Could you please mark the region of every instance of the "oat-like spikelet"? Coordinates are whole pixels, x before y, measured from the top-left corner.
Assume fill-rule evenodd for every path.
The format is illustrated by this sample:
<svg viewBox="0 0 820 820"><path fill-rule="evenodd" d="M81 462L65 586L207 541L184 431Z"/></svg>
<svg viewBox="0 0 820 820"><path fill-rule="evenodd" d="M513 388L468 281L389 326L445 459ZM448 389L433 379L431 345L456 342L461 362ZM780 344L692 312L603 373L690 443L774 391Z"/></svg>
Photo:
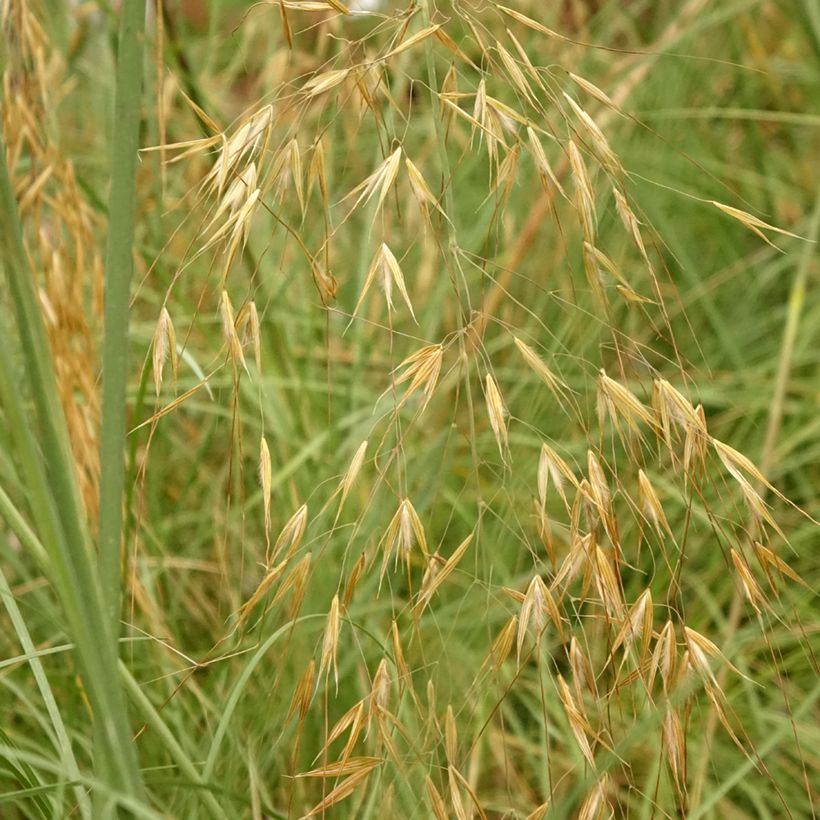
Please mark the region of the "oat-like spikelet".
<svg viewBox="0 0 820 820"><path fill-rule="evenodd" d="M564 483L565 479L577 488L578 482L574 474L564 460L550 447L546 443L542 443L539 459L537 475L538 498L542 505L546 505L546 498L549 482L552 482L561 498L566 509L569 510L569 504L564 489Z"/></svg>
<svg viewBox="0 0 820 820"><path fill-rule="evenodd" d="M624 421L632 432L640 436L641 432L638 424L643 424L653 428L655 423L653 415L628 388L611 378L601 368L598 379L598 391L600 404L609 416L618 431L620 421Z"/></svg>
<svg viewBox="0 0 820 820"><path fill-rule="evenodd" d="M286 555L287 558L291 557L300 544L306 528L308 516L308 509L307 504L303 504L290 518L283 528L273 548L272 553L267 559L269 564L277 558L283 550L287 550Z"/></svg>
<svg viewBox="0 0 820 820"><path fill-rule="evenodd" d="M389 706L391 687L391 679L388 664L386 659L382 659L379 664L372 680L371 689L369 700L368 725L374 720L380 720L381 712L386 711Z"/></svg>
<svg viewBox="0 0 820 820"><path fill-rule="evenodd" d="M560 192L562 196L566 198L566 194L562 186L552 168L547 158L538 136L531 126L527 130L529 149L538 175L544 189L547 193L551 193L551 186Z"/></svg>
<svg viewBox="0 0 820 820"><path fill-rule="evenodd" d="M551 391L560 404L566 400L566 394L569 390L568 386L555 374L551 371L534 350L522 340L518 337L514 337L514 341L523 358L534 372L541 378Z"/></svg>
<svg viewBox="0 0 820 820"><path fill-rule="evenodd" d="M742 675L726 658L717 646L710 640L703 635L684 625L683 629L686 644L693 667L705 680L710 681L717 687L717 681L711 667L710 658L717 659L723 662L737 674Z"/></svg>
<svg viewBox="0 0 820 820"><path fill-rule="evenodd" d="M498 673L509 655L517 630L518 618L514 614L506 623L502 629L493 641L490 651L482 666L482 668L491 663L496 674Z"/></svg>
<svg viewBox="0 0 820 820"><path fill-rule="evenodd" d="M236 318L236 323L237 331L242 333L242 343L243 347L250 346L253 351L257 372L261 374L261 326L256 304L252 299L243 305Z"/></svg>
<svg viewBox="0 0 820 820"><path fill-rule="evenodd" d="M435 208L448 222L449 218L440 205L437 199L428 185L421 172L409 157L405 156L404 161L411 189L424 219L429 223L429 207Z"/></svg>
<svg viewBox="0 0 820 820"><path fill-rule="evenodd" d="M427 583L423 582L418 598L413 610L414 617L419 618L437 590L455 569L463 557L471 543L474 535L472 532L456 549L453 553L430 578ZM433 567L442 559L436 554L431 557L429 567Z"/></svg>
<svg viewBox="0 0 820 820"><path fill-rule="evenodd" d="M680 793L685 793L686 787L686 742L682 724L677 711L668 705L662 727L662 743L667 762L677 789Z"/></svg>
<svg viewBox="0 0 820 820"><path fill-rule="evenodd" d="M549 801L546 801L538 806L526 816L525 820L543 820L546 818L549 807Z"/></svg>
<svg viewBox="0 0 820 820"><path fill-rule="evenodd" d="M338 645L341 625L340 618L340 608L338 595L334 595L328 615L323 640L318 677L322 678L323 672L329 674L332 666L336 686L338 690L338 666L337 662L338 652Z"/></svg>
<svg viewBox="0 0 820 820"><path fill-rule="evenodd" d="M485 399L490 422L502 459L506 461L508 450L507 416L509 415L496 382L492 375L488 373L485 378Z"/></svg>
<svg viewBox="0 0 820 820"><path fill-rule="evenodd" d="M315 660L311 659L303 672L300 676L292 698L291 703L286 718L285 723L289 722L291 717L298 711L300 723L304 721L312 699L314 691L315 677Z"/></svg>
<svg viewBox="0 0 820 820"><path fill-rule="evenodd" d="M592 149L598 159L610 175L619 178L623 176L624 171L617 157L611 148L602 131L589 114L569 95L564 92L563 94L582 126Z"/></svg>
<svg viewBox="0 0 820 820"><path fill-rule="evenodd" d="M642 469L638 471L639 501L642 513L648 518L660 536L667 534L670 538L674 537L659 498L647 476Z"/></svg>
<svg viewBox="0 0 820 820"><path fill-rule="evenodd" d="M450 820L450 816L443 798L430 777L426 775L425 782L426 788L432 811L436 820Z"/></svg>
<svg viewBox="0 0 820 820"><path fill-rule="evenodd" d="M581 88L591 96L606 107L618 114L622 113L620 109L608 95L597 86L588 80L572 72L568 72L569 77Z"/></svg>
<svg viewBox="0 0 820 820"><path fill-rule="evenodd" d="M612 656L622 644L628 649L637 644L638 648L637 657L641 666L645 663L652 635L653 617L653 604L650 590L646 589L628 611L622 626L612 644L611 653Z"/></svg>
<svg viewBox="0 0 820 820"><path fill-rule="evenodd" d="M422 389L422 401L420 411L424 410L431 399L437 385L444 353L444 348L440 343L426 346L407 357L398 367L404 369L395 381L396 386L406 381L410 382L399 402L398 407L402 407L417 390Z"/></svg>
<svg viewBox="0 0 820 820"><path fill-rule="evenodd" d="M339 505L339 509L342 509L352 488L356 481L364 463L368 442L367 439L360 444L355 453L337 488L337 492L341 494Z"/></svg>
<svg viewBox="0 0 820 820"><path fill-rule="evenodd" d="M266 551L270 551L271 507L271 493L272 471L271 458L269 448L266 440L263 434L260 439L259 475L262 492L263 507L264 513L265 535L267 547Z"/></svg>
<svg viewBox="0 0 820 820"><path fill-rule="evenodd" d="M227 346L230 359L234 365L239 364L246 369L246 366L243 349L236 329L235 314L227 291L223 289L221 293L220 306L220 314L222 322L223 337Z"/></svg>
<svg viewBox="0 0 820 820"><path fill-rule="evenodd" d="M608 803L607 798L609 787L609 775L605 773L601 777L594 785L583 801L578 813L578 820L602 820L602 818L611 818L615 815L612 806Z"/></svg>
<svg viewBox="0 0 820 820"><path fill-rule="evenodd" d="M710 199L710 203L727 215L737 220L771 246L776 247L763 232L763 230L768 230L788 237L800 239L800 236L765 222L745 211Z"/></svg>
<svg viewBox="0 0 820 820"><path fill-rule="evenodd" d="M377 168L372 174L350 192L345 199L358 195L352 209L369 202L376 192L379 192L377 210L381 210L385 200L397 177L402 151L401 147L397 147Z"/></svg>
<svg viewBox="0 0 820 820"><path fill-rule="evenodd" d="M581 153L574 141L570 140L567 146L570 165L575 183L576 199L576 204L584 237L588 243L594 244L597 227L597 213L594 193L587 168Z"/></svg>
<svg viewBox="0 0 820 820"><path fill-rule="evenodd" d="M152 345L152 361L153 377L156 395L160 395L165 360L170 356L174 381L176 381L178 369L178 361L176 337L172 321L166 307L163 305L155 330Z"/></svg>
<svg viewBox="0 0 820 820"><path fill-rule="evenodd" d="M563 639L563 625L560 612L551 593L544 583L540 575L536 575L531 580L524 596L519 615L517 635L517 656L520 664L521 651L529 629L532 633L539 642L549 617L559 634Z"/></svg>
<svg viewBox="0 0 820 820"><path fill-rule="evenodd" d="M389 313L392 314L395 310L392 299L392 288L395 283L414 321L417 322L411 301L405 285L404 277L396 257L385 243L382 243L373 258L358 301L354 309L350 322L354 320L373 282L378 281L382 286Z"/></svg>
<svg viewBox="0 0 820 820"><path fill-rule="evenodd" d="M240 609L237 622L238 626L242 626L247 620L257 605L270 589L275 582L279 579L284 571L287 561L287 559L272 568L267 572L253 594Z"/></svg>
<svg viewBox="0 0 820 820"><path fill-rule="evenodd" d="M307 553L286 575L279 586L270 604L271 608L276 606L288 593L293 592L287 611L288 617L292 619L298 615L307 588L312 560L312 553Z"/></svg>
<svg viewBox="0 0 820 820"><path fill-rule="evenodd" d="M596 734L583 711L581 706L574 698L570 688L562 676L558 675L556 679L558 694L565 711L571 730L584 757L591 768L595 768L594 754L588 738L595 738Z"/></svg>
<svg viewBox="0 0 820 820"><path fill-rule="evenodd" d="M578 702L583 702L583 688L595 697L598 698L598 689L594 673L588 657L584 652L575 636L570 639L569 660L573 673L572 678Z"/></svg>
<svg viewBox="0 0 820 820"><path fill-rule="evenodd" d="M735 568L737 572L745 595L750 604L759 616L763 608L769 610L772 609L767 599L753 575L748 564L734 549L730 549L730 555Z"/></svg>
<svg viewBox="0 0 820 820"><path fill-rule="evenodd" d="M366 567L366 558L364 553L362 553L350 573L345 589L343 599L343 609L347 610L352 599L359 581Z"/></svg>
<svg viewBox="0 0 820 820"><path fill-rule="evenodd" d="M635 215L630 206L625 196L618 189L613 189L613 194L616 205L616 210L624 226L632 238L634 243L648 267L652 267L651 266L643 239L640 230L640 222Z"/></svg>
<svg viewBox="0 0 820 820"><path fill-rule="evenodd" d="M409 574L410 558L412 549L417 543L425 558L429 555L423 526L411 501L406 497L401 502L389 525L383 538L384 548L384 553L380 575L380 584L386 570L391 556L395 556L396 566L400 558L406 564Z"/></svg>
<svg viewBox="0 0 820 820"><path fill-rule="evenodd" d="M648 687L651 692L656 675L660 672L663 689L665 693L669 693L676 676L677 648L674 623L670 620L665 624L657 638L651 659L648 678Z"/></svg>

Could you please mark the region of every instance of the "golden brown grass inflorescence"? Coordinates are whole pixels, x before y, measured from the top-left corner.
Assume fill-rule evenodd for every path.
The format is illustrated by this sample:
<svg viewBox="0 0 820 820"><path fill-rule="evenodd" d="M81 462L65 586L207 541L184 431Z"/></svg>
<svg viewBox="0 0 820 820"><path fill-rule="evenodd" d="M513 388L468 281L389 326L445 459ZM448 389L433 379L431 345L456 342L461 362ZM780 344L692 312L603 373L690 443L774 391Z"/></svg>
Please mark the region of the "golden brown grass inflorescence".
<svg viewBox="0 0 820 820"><path fill-rule="evenodd" d="M679 312L663 246L642 210L627 161L617 151L625 129L643 127L618 95L577 73L584 41L539 22L537 4L455 3L438 12L430 1L366 15L335 0L284 0L253 7L236 27L255 47L263 25L278 26L286 53L265 63L230 125L169 79L165 92L167 142L144 150L144 162L160 162L170 191L151 203L161 225L177 220L135 295L134 310L147 327L143 378L134 407L135 462L145 510L165 492L168 508L187 504L198 547L183 585L173 587L175 525L135 514L129 619L153 636L158 681L181 672L166 647L195 643L206 659L162 698L214 737L207 765L236 769L239 749L265 768L264 799L295 817L372 816L375 805L398 816L471 817L628 816L650 805L665 817L692 810L692 748L713 716L744 765L775 781L733 703L756 676L722 633L724 613L703 607L698 569L710 549L708 582L735 584L749 612L748 627L776 659L769 632L778 623L801 635L789 611L787 587L806 584L784 556L794 507L770 475L728 442L681 350ZM99 223L69 163L47 139L46 108L65 66L44 61L48 37L26 5L14 0L3 9L3 26L25 34L19 49L27 63L6 68L3 124L83 495L94 520L100 272ZM795 236L738 208L703 199L768 242L766 231ZM213 706L230 696L230 709L264 689L266 711L241 721ZM520 198L535 200L546 242L530 246ZM187 617L165 617L168 597L184 601ZM145 411L142 393L153 384L156 405ZM166 479L166 489L153 486L153 468Z"/></svg>

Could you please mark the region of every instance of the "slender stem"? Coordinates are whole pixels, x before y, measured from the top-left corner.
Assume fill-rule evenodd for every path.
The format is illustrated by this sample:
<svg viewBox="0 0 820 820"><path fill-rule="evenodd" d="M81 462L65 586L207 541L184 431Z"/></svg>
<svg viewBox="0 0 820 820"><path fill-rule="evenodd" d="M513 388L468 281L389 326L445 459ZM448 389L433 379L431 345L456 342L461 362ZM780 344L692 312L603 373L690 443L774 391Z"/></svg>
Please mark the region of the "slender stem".
<svg viewBox="0 0 820 820"><path fill-rule="evenodd" d="M120 23L109 206L109 220L105 266L105 286L104 341L102 359L102 417L100 451L101 478L100 482L99 569L106 611L113 625L118 624L121 604L121 551L125 470L126 406L129 299L133 267L133 248L136 194L136 169L139 135L142 78L145 6L143 0L127 0L123 4Z"/></svg>

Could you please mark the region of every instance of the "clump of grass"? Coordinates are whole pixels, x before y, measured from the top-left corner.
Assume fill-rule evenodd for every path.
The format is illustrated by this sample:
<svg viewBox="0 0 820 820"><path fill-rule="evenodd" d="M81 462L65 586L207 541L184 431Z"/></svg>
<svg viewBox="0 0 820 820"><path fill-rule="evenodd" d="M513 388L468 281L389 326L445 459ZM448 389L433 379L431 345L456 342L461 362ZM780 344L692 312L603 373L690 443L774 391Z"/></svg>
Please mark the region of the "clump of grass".
<svg viewBox="0 0 820 820"><path fill-rule="evenodd" d="M770 89L743 65L779 52L775 42L715 61L708 49L724 24L698 0L626 24L615 3L547 13L533 2L364 7L290 0L244 9L214 7L207 32L188 31L173 4L158 3L147 32L155 60L146 76L133 238L127 186L113 191L105 290L134 261L137 272L128 319L110 309L101 328L104 170L92 152L78 147L85 129L76 107L111 95L92 68L114 18L82 6L52 31L42 11L11 2L3 19L14 60L6 65L3 122L11 178L5 211L21 215L10 279L29 288L19 338L41 327L35 360L53 382L31 387L65 446L56 471L74 506L63 510L48 483L48 426L25 435L24 406L11 388L15 359L4 357L3 413L21 438L2 470L11 490L0 495L0 510L16 546L1 579L16 640L6 667L35 680L42 706L4 677L17 717L0 747L8 766L8 802L26 816L92 813L107 800L140 816L410 817L813 816L816 684L815 567L805 558L816 535L813 451L810 390L818 300L805 294L820 211L795 167L738 176L755 151L731 147L762 138L755 123L683 135L663 125L667 116L727 82L742 83L762 107ZM98 369L128 377L127 413L107 395L109 443L97 461ZM106 745L85 728L86 693L98 727L117 715ZM123 183L136 154L113 131ZM108 609L123 617L125 634L117 661ZM82 584L60 574L66 561L80 561ZM31 745L44 734L56 739L52 758ZM779 284L788 265L796 270L791 296ZM142 358L122 367L125 342ZM743 283L746 268L761 272L753 289ZM118 290L121 310L130 297L125 276ZM799 31L787 39L811 58ZM131 739L121 692L131 698ZM46 65L43 47L64 44ZM72 684L76 653L83 690ZM740 317L738 291L752 301Z"/></svg>

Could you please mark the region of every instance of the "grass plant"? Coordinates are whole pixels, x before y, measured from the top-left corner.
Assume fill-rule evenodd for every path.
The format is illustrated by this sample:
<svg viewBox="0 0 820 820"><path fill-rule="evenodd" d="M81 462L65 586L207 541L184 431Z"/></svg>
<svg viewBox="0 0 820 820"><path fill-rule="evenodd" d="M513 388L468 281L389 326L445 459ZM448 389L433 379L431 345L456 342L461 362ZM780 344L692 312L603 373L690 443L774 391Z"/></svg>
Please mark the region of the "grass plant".
<svg viewBox="0 0 820 820"><path fill-rule="evenodd" d="M816 818L820 763L818 636L819 357L820 121L820 20L813 0L645 1L309 0L165 0L52 4L42 0L7 0L0 7L2 74L0 435L0 815L5 817L342 818Z"/></svg>

